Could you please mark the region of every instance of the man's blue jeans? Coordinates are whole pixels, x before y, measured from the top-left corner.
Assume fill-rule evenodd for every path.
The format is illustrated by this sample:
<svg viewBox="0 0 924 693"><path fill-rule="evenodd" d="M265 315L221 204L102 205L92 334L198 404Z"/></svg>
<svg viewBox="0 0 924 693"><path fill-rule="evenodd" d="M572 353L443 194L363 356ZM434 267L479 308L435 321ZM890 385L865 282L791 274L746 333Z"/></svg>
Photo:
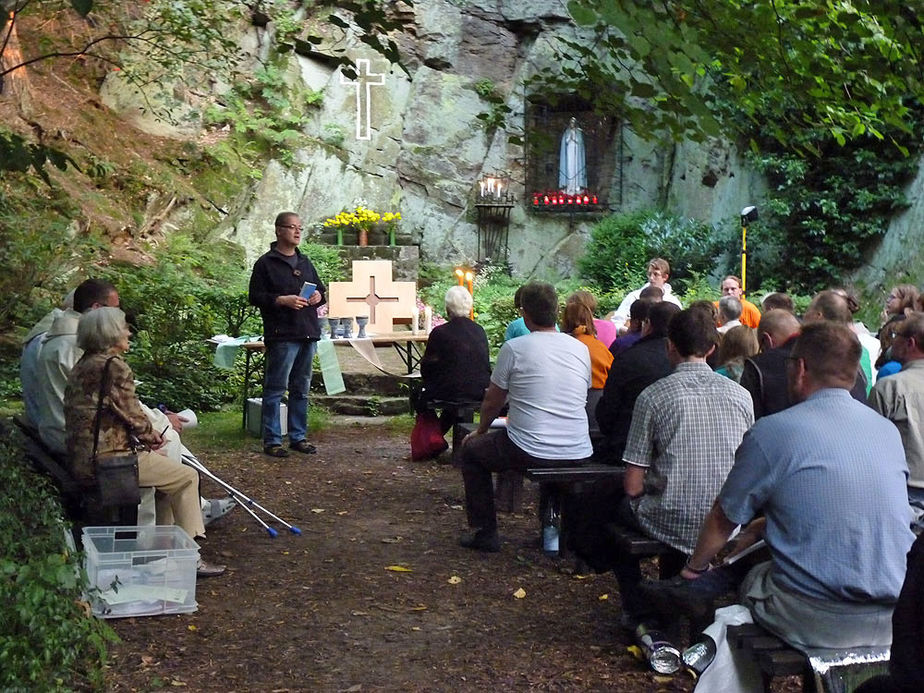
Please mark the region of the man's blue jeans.
<svg viewBox="0 0 924 693"><path fill-rule="evenodd" d="M287 417L288 433L290 444L306 439L307 427L308 397L312 371L312 364L318 341L308 339L299 341L276 341L266 343L264 384L261 410L263 445L268 446L281 444L280 410L279 406L284 394L288 389L288 408Z"/></svg>

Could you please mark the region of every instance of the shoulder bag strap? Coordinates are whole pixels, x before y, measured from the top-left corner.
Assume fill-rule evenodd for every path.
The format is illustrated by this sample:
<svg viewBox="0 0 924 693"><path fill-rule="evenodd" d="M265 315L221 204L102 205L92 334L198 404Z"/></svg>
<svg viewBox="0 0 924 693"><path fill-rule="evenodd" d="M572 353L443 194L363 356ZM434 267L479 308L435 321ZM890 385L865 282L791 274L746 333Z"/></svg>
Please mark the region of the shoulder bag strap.
<svg viewBox="0 0 924 693"><path fill-rule="evenodd" d="M98 448L98 443L102 405L105 394L109 367L115 356L112 356L107 359L101 376L96 415L94 426L94 444L93 448L92 459L96 461Z"/></svg>

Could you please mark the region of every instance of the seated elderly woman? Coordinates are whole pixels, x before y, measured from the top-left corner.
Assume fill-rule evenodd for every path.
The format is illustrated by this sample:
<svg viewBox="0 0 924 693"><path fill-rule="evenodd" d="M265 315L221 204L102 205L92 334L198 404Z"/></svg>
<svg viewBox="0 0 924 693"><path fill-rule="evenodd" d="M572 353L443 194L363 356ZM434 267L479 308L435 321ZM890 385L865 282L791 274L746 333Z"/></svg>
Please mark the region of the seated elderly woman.
<svg viewBox="0 0 924 693"><path fill-rule="evenodd" d="M472 296L463 286L454 286L448 290L445 296L445 305L448 322L434 328L430 334L425 352L420 364L420 371L423 382L423 388L416 404L416 411L421 412L427 409L435 399L453 402L481 402L490 379L491 372L488 341L484 329L469 318L472 305ZM450 406L442 410L440 419L441 427L444 434L453 426L457 418L457 411Z"/></svg>
<svg viewBox="0 0 924 693"><path fill-rule="evenodd" d="M156 488L157 524L178 524L194 539L204 538L205 532L198 491L198 473L192 468L174 461L159 452L165 442L162 432L156 431L143 411L135 392L133 373L121 355L129 349L129 330L122 310L112 307L102 307L88 312L81 317L77 331L77 345L85 351L69 375L64 400L67 448L73 476L86 489L96 488L96 476L93 456L96 418L101 389L105 393L100 411L98 453L104 455L127 453L135 449L138 455L139 486ZM220 574L225 568L200 561L198 572L200 577Z"/></svg>

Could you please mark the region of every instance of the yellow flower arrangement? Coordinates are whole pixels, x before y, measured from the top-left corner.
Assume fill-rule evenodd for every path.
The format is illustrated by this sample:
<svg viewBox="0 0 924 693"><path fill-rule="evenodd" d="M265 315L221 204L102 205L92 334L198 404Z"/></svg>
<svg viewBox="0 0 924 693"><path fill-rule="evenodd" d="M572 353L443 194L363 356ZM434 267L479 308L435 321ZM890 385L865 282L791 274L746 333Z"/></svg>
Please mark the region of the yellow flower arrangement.
<svg viewBox="0 0 924 693"><path fill-rule="evenodd" d="M359 233L359 245L366 245L367 241L368 231L380 222L388 225L390 245L395 245L395 235L397 224L401 219L400 213L387 212L384 215L360 205L352 211L341 212L335 216L327 219L323 222L323 227L333 227L337 229L338 239L338 245L343 245L342 234L343 228L355 228Z"/></svg>

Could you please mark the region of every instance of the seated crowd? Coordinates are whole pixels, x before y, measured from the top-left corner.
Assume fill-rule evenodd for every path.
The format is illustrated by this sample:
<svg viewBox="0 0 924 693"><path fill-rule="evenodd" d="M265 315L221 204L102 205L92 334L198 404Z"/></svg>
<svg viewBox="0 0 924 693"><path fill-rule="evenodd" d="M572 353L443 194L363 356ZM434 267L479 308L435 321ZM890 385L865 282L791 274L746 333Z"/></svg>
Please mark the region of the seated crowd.
<svg viewBox="0 0 924 693"><path fill-rule="evenodd" d="M649 284L627 296L612 317L618 334L609 346L613 358L603 360L594 317L586 302L567 301L556 333L557 298L551 286L532 282L518 292L522 325L501 348L482 406L479 428L464 440L461 454L470 532L461 545L490 552L501 549L490 478L492 471L578 464L588 459L624 467L622 488L610 493L601 516L599 498L574 504L586 517L572 518L571 550L598 570L614 570L620 589L624 626L677 616L656 611L658 589L679 590L689 598L711 599L735 588L757 623L799 649L889 646L895 630L920 632L920 567L908 564L921 550L909 554L924 515L924 312L916 293L903 286L890 294L878 339L853 317L860 306L846 290L833 289L817 293L800 319L786 294L767 294L761 310L744 299L738 277L723 278L721 299L680 308L669 287L669 265L658 257L648 264ZM682 557L666 581L643 581L638 558L613 552L600 556L600 524L614 521L664 543ZM893 651L894 689L923 681L919 664L909 659L922 649L920 643ZM738 554L759 538L767 545L729 568L720 560L729 545ZM505 406L509 408L505 428L490 428ZM595 388L600 398L586 417L584 404ZM890 375L876 369L891 361L899 365ZM648 287L658 289L659 298L639 298ZM600 429L592 448L589 432L596 425Z"/></svg>

